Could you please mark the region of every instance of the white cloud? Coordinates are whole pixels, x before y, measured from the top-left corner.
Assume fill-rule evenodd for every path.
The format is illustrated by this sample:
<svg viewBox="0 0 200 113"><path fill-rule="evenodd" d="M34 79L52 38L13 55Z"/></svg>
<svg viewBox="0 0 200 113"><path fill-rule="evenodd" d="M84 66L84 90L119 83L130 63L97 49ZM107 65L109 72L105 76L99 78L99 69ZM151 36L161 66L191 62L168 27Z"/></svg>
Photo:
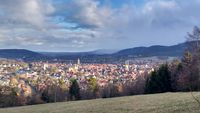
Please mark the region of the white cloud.
<svg viewBox="0 0 200 113"><path fill-rule="evenodd" d="M41 28L45 26L48 17L47 15L52 13L54 12L54 8L53 7L50 3L42 2L40 1L42 0L7 0L3 1L1 0L0 10L4 13L2 14L4 14L2 18L9 20L9 22L15 24L15 23L22 24L29 24L34 26L37 27Z"/></svg>
<svg viewBox="0 0 200 113"><path fill-rule="evenodd" d="M104 26L105 22L108 20L112 13L112 9L106 6L100 6L100 2L96 0L70 0L72 1L68 2L62 6L59 6L65 10L60 9L62 13L58 12L56 13L60 16L65 16L65 20L66 22L77 23L78 25L78 27L87 28L91 28L100 27ZM68 6L64 7L64 5L66 5ZM60 11L59 9L58 7L58 11ZM70 4L68 5L66 4Z"/></svg>
<svg viewBox="0 0 200 113"><path fill-rule="evenodd" d="M166 45L179 43L185 41L184 37L187 32L191 30L193 26L200 25L200 16L199 12L200 8L200 0L194 0L190 1L186 0L148 0L142 5L138 6L124 2L121 7L114 8L104 4L100 4L99 0L70 0L66 1L60 0L0 0L0 7L0 47L3 48L7 47L6 44L13 45L10 47L24 48L36 50L63 51L80 51L107 48L124 48L138 46L146 46L154 44L162 44Z"/></svg>

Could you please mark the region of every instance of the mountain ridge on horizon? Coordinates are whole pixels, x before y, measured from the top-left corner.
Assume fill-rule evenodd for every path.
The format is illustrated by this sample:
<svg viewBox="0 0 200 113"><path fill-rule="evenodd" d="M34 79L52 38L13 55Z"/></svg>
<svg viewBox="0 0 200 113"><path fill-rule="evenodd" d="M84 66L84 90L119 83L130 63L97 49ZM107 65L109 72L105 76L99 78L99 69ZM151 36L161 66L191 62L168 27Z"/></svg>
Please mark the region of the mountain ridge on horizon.
<svg viewBox="0 0 200 113"><path fill-rule="evenodd" d="M186 43L184 42L185 43L181 43L174 45L170 46L154 45L147 47L142 46L140 47L136 47L124 49L118 51L116 50L114 51L105 49L101 49L93 51L85 52L38 52L32 51L25 49L0 49L0 57L3 58L18 59L22 59L27 61L38 60L47 60L56 59L73 60L78 58L85 59L92 59L99 58L97 59L104 58L115 58L134 57L140 57L159 56L181 56L186 47Z"/></svg>

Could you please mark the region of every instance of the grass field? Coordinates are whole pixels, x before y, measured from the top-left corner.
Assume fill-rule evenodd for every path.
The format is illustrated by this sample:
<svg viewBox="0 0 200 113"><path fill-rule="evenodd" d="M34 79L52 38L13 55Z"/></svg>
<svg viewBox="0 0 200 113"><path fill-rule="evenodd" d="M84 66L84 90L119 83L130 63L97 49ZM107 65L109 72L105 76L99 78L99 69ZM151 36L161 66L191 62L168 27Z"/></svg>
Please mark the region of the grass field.
<svg viewBox="0 0 200 113"><path fill-rule="evenodd" d="M0 109L0 113L200 113L200 107L198 103L194 100L190 93L165 93L163 94L143 95L135 96L131 96L116 98L105 99L87 100L83 101L63 102L59 103L47 104L28 106L23 107L7 108ZM194 96L199 98L200 100L200 92L193 92Z"/></svg>

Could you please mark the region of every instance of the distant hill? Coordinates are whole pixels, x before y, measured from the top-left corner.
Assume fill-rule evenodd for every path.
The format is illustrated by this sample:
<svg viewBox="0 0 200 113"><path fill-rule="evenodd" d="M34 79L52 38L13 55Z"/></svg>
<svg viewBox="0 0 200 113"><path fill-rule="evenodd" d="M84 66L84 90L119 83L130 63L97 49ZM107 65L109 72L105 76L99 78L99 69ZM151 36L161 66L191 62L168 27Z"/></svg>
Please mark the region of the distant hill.
<svg viewBox="0 0 200 113"><path fill-rule="evenodd" d="M76 55L80 56L89 55L93 54L93 52L39 52L39 53L47 56L54 57L67 56L76 56Z"/></svg>
<svg viewBox="0 0 200 113"><path fill-rule="evenodd" d="M93 51L87 52L42 52L40 53L48 56L59 57L68 57L72 56L81 57L88 56L86 57L93 56L107 56L111 57L112 56L116 57L121 56L130 56L141 57L158 56L181 56L186 47L186 44L184 43L180 43L182 44L179 44L171 46L166 46L156 45L148 47L137 47L126 49L121 50L119 51L115 50L111 50L101 49Z"/></svg>
<svg viewBox="0 0 200 113"><path fill-rule="evenodd" d="M76 60L79 58L84 62L92 63L95 62L110 62L117 61L122 59L131 58L138 58L145 57L158 56L162 56L177 57L182 56L183 53L186 47L186 43L183 43L179 44L171 46L164 46L156 45L148 47L138 47L126 49L118 51L114 50L103 50L105 49L87 52L35 52L23 49L0 49L0 56L1 58L20 59L27 61L44 60L52 60L61 61L72 60Z"/></svg>
<svg viewBox="0 0 200 113"><path fill-rule="evenodd" d="M98 50L90 51L86 52L40 52L41 54L54 57L67 56L80 56L95 55L99 55L112 54L117 52L117 50L102 49L100 49Z"/></svg>
<svg viewBox="0 0 200 113"><path fill-rule="evenodd" d="M108 49L101 49L93 51L90 53L102 55L103 54L112 54L118 52L120 50Z"/></svg>
<svg viewBox="0 0 200 113"><path fill-rule="evenodd" d="M180 44L179 44L171 46L166 46L156 45L148 47L138 47L121 50L119 51L107 50L101 49L103 50L99 50L87 52L42 52L40 53L53 58L58 60L56 61L70 61L71 63L71 60L76 62L78 58L84 63L107 63L120 62L124 62L124 60L131 58L135 58L148 57L157 56L162 57L160 56L169 57L181 57L186 47L186 43L182 43Z"/></svg>
<svg viewBox="0 0 200 113"><path fill-rule="evenodd" d="M2 58L15 59L19 59L27 61L39 60L43 60L48 58L48 57L39 53L23 49L0 49L0 57Z"/></svg>
<svg viewBox="0 0 200 113"><path fill-rule="evenodd" d="M118 56L126 56L141 57L159 56L181 56L183 53L186 47L186 43L182 43L180 44L179 44L171 46L164 46L156 45L148 47L137 47L133 48L125 49L113 54L113 55Z"/></svg>

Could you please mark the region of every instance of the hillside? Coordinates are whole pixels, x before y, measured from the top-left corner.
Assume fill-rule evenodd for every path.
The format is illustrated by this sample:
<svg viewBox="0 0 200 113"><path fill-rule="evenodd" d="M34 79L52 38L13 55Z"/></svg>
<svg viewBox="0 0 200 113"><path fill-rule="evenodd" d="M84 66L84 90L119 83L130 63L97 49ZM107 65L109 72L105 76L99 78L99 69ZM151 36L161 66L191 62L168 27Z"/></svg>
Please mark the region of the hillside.
<svg viewBox="0 0 200 113"><path fill-rule="evenodd" d="M133 58L152 57L152 56L165 57L178 57L182 56L184 51L186 47L186 43L182 43L180 44L179 44L171 46L164 46L156 45L148 47L135 47L133 48L125 49L118 51L110 50L100 50L88 52L41 52L41 54L51 57L55 58L54 59L66 61L64 60L72 60L76 61L79 57L83 63L106 63L111 62L111 63L122 60L122 61L126 59Z"/></svg>
<svg viewBox="0 0 200 113"><path fill-rule="evenodd" d="M132 96L116 98L106 99L100 99L92 100L78 101L68 102L58 103L48 104L29 106L12 108L8 108L0 109L0 113L199 113L200 111L200 107L197 103L192 97L190 93L165 93L163 94L144 95L136 96ZM200 93L195 91L194 95L200 99Z"/></svg>
<svg viewBox="0 0 200 113"><path fill-rule="evenodd" d="M181 56L186 47L186 44L184 43L180 43L182 44L179 44L171 46L164 46L156 45L148 47L139 47L127 49L122 50L116 53L115 54L115 55L120 56L126 56L130 55L135 56L145 56L143 57L148 56L148 57L153 56Z"/></svg>
<svg viewBox="0 0 200 113"><path fill-rule="evenodd" d="M23 49L0 49L0 57L2 58L17 59L22 59L26 61L33 60L38 60L47 59L47 56L44 55L39 53Z"/></svg>
<svg viewBox="0 0 200 113"><path fill-rule="evenodd" d="M105 50L107 49L93 51L89 52L55 52L41 52L41 54L42 54L55 57L60 57L65 58L63 57L69 58L69 56L78 58L79 57L93 57L94 55L104 57L112 57L127 56L131 55L132 56L142 56L146 57L157 56L181 56L186 47L186 45L185 43L181 43L176 45L170 46L166 46L156 45L148 47L136 47L127 49L119 50L121 51L113 50Z"/></svg>
<svg viewBox="0 0 200 113"><path fill-rule="evenodd" d="M98 63L107 62L105 63L118 61L120 60L130 58L136 58L147 57L158 56L177 57L178 57L182 56L184 49L185 51L186 45L185 43L180 43L182 44L179 44L171 46L164 46L156 45L148 47L138 47L127 49L121 50L117 52L113 53L115 51L113 50L101 50L86 52L35 52L23 49L0 49L0 58L18 59L22 59L26 61L45 60L51 60L56 59L59 61L63 61L72 60L76 61L79 57L83 62L88 63Z"/></svg>

